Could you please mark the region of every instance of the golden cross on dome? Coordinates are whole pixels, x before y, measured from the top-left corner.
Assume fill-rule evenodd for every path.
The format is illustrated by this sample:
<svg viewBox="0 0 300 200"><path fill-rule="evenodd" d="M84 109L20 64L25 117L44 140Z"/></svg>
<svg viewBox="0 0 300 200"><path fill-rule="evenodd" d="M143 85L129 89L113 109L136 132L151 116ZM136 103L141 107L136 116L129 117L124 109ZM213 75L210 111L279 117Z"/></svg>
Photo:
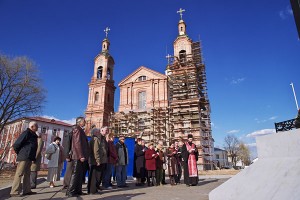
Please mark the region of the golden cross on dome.
<svg viewBox="0 0 300 200"><path fill-rule="evenodd" d="M185 10L181 8L180 7L179 11L176 12L181 14L180 15L181 20L182 20L183 12L185 12Z"/></svg>
<svg viewBox="0 0 300 200"><path fill-rule="evenodd" d="M105 27L107 28L103 31L106 33L106 39L108 37L108 33L110 30L110 28L109 27Z"/></svg>

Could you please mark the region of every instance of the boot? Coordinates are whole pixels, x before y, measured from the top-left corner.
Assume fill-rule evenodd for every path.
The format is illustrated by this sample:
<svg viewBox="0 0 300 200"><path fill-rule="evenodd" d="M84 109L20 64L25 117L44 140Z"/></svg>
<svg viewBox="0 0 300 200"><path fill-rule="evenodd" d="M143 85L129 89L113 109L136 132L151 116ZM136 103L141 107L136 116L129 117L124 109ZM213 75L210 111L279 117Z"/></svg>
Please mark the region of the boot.
<svg viewBox="0 0 300 200"><path fill-rule="evenodd" d="M154 177L152 177L152 186L156 186L156 178Z"/></svg>

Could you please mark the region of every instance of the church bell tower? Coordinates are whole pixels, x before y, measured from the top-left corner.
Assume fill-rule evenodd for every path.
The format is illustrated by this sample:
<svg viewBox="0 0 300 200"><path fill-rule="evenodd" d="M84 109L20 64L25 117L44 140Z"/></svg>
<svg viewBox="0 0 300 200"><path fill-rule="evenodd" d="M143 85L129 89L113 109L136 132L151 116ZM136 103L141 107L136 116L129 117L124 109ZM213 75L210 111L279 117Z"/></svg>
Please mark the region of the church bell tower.
<svg viewBox="0 0 300 200"><path fill-rule="evenodd" d="M86 118L86 133L88 133L90 129L93 125L100 129L103 126L108 126L109 122L109 117L112 112L114 112L114 95L116 87L114 85L113 73L114 69L114 59L109 53L110 42L108 38L108 32L111 30L107 27L104 31L106 33L106 37L102 42L102 51L95 57L94 62L94 71L93 75L89 84L89 88L88 101L87 108L85 112Z"/></svg>
<svg viewBox="0 0 300 200"><path fill-rule="evenodd" d="M178 25L178 34L173 44L174 50L174 56L168 55L168 63L166 71L168 78L169 106L170 121L170 137L178 139L186 139L191 134L198 149L200 154L198 161L201 169L213 169L213 154L214 140L212 136L210 116L210 104L207 91L206 67L202 57L200 41L194 41L187 35L186 24L182 18L183 12L186 10L179 8L181 9L176 12L180 14L180 19Z"/></svg>

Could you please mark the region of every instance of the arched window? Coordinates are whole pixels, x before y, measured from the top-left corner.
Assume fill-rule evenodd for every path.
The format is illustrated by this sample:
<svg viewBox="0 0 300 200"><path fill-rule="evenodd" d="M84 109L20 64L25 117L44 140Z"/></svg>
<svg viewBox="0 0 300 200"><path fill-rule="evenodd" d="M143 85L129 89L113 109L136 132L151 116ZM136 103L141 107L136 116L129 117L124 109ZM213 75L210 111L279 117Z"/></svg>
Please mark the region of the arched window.
<svg viewBox="0 0 300 200"><path fill-rule="evenodd" d="M179 56L180 62L185 62L186 60L186 51L185 50L181 50L179 53Z"/></svg>
<svg viewBox="0 0 300 200"><path fill-rule="evenodd" d="M109 67L107 70L107 79L110 80L111 80L111 71Z"/></svg>
<svg viewBox="0 0 300 200"><path fill-rule="evenodd" d="M99 100L99 92L96 92L95 94L94 103L97 103Z"/></svg>
<svg viewBox="0 0 300 200"><path fill-rule="evenodd" d="M143 81L147 80L147 77L145 76L139 76L138 79L138 81Z"/></svg>
<svg viewBox="0 0 300 200"><path fill-rule="evenodd" d="M138 94L138 108L141 109L146 109L146 92L144 91L140 92Z"/></svg>
<svg viewBox="0 0 300 200"><path fill-rule="evenodd" d="M99 68L98 66L97 73L97 79L102 79L103 69L103 68L101 65Z"/></svg>

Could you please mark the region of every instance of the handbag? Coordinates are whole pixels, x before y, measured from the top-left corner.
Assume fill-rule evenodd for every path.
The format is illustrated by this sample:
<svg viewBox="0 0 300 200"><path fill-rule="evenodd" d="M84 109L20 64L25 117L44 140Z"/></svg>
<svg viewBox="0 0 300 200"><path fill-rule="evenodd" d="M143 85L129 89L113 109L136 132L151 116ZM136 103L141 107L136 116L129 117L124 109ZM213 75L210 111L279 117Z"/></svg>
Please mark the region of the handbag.
<svg viewBox="0 0 300 200"><path fill-rule="evenodd" d="M45 155L46 159L51 160L52 154L50 154L46 153Z"/></svg>
<svg viewBox="0 0 300 200"><path fill-rule="evenodd" d="M52 155L53 153L45 153L45 158L49 160L51 160L52 159ZM57 148L54 146L55 149L54 154L56 152ZM52 145L51 143L49 146Z"/></svg>

